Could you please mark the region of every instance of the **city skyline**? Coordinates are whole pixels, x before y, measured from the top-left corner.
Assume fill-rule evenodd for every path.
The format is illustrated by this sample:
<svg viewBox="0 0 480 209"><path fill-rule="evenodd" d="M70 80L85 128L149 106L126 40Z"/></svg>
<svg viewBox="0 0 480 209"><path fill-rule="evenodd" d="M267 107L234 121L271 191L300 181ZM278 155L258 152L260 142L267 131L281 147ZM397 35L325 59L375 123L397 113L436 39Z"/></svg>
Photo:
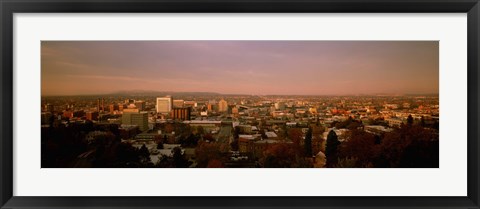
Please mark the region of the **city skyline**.
<svg viewBox="0 0 480 209"><path fill-rule="evenodd" d="M136 90L166 92L213 92L223 94L267 95L357 95L380 94L438 94L439 85L439 54L437 41L43 41L41 49L41 64L42 96L102 94Z"/></svg>

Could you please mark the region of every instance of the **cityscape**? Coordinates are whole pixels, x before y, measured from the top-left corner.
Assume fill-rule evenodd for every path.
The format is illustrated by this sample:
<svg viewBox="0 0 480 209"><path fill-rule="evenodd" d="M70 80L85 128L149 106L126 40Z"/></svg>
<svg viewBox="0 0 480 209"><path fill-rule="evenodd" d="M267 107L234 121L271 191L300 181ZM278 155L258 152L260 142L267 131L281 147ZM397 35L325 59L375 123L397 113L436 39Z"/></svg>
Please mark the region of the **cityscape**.
<svg viewBox="0 0 480 209"><path fill-rule="evenodd" d="M438 42L434 41L42 41L41 152L41 168L439 168L439 129Z"/></svg>

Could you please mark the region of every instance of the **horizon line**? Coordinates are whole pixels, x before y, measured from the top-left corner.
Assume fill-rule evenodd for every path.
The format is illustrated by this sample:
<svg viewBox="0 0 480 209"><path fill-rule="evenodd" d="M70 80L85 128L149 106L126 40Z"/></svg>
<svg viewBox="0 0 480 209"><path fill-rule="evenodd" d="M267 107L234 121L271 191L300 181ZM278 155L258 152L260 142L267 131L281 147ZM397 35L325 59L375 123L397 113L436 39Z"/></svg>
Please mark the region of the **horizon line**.
<svg viewBox="0 0 480 209"><path fill-rule="evenodd" d="M69 96L95 96L116 95L120 95L143 94L153 94L157 93L162 94L166 93L181 94L183 93L188 94L216 94L221 95L256 96L387 96L424 95L439 95L439 93L368 93L346 94L263 94L241 93L229 93L207 92L183 91L157 91L159 92L154 91L150 91L146 90L145 92L122 92L100 93L91 93L69 94L55 94L41 95L41 97L46 97ZM163 95L166 96L168 95Z"/></svg>

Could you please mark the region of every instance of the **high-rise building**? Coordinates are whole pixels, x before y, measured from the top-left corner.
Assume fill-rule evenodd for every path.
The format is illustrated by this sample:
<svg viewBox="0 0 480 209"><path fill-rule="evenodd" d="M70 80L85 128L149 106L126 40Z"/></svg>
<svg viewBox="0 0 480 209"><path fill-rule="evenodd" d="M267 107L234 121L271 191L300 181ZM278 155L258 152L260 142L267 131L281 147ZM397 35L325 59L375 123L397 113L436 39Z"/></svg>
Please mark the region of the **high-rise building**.
<svg viewBox="0 0 480 209"><path fill-rule="evenodd" d="M113 113L117 110L119 110L119 106L116 104L111 104L110 103L109 108L110 113Z"/></svg>
<svg viewBox="0 0 480 209"><path fill-rule="evenodd" d="M134 103L137 108L141 111L143 111L145 108L145 102L143 101L137 100L139 101L135 101Z"/></svg>
<svg viewBox="0 0 480 209"><path fill-rule="evenodd" d="M184 100L173 100L173 107L178 107L179 108L184 107Z"/></svg>
<svg viewBox="0 0 480 209"><path fill-rule="evenodd" d="M98 120L98 116L99 116L98 112L94 112L88 111L90 112L86 112L86 119L88 120L92 120L90 121L94 120Z"/></svg>
<svg viewBox="0 0 480 209"><path fill-rule="evenodd" d="M172 98L170 97L157 97L156 102L156 109L157 113L170 113L172 109L173 104L172 103Z"/></svg>
<svg viewBox="0 0 480 209"><path fill-rule="evenodd" d="M104 100L104 98L100 99L102 100L98 99L97 100L97 110L98 112L103 111L105 111Z"/></svg>
<svg viewBox="0 0 480 209"><path fill-rule="evenodd" d="M175 106L172 111L171 116L173 119L184 120L190 120L191 112L191 107L176 108Z"/></svg>
<svg viewBox="0 0 480 209"><path fill-rule="evenodd" d="M100 112L101 109L100 104L100 99L97 99L97 112Z"/></svg>
<svg viewBox="0 0 480 209"><path fill-rule="evenodd" d="M223 99L219 101L218 106L219 112L227 112L228 110L228 105L227 101L226 101Z"/></svg>
<svg viewBox="0 0 480 209"><path fill-rule="evenodd" d="M138 126L140 131L144 131L148 130L148 113L146 112L133 112L135 111L129 112L125 112L125 110L122 116L122 124L129 125L136 125Z"/></svg>

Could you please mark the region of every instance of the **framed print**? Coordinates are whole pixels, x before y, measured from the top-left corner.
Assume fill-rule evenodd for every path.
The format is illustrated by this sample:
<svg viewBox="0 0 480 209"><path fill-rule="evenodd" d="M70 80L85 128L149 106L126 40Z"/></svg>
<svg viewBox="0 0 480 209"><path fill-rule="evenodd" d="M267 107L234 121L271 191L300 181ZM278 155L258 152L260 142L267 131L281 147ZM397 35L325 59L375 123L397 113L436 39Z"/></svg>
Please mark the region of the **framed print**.
<svg viewBox="0 0 480 209"><path fill-rule="evenodd" d="M478 31L478 0L456 1L277 1L158 1L73 1L2 1L1 112L1 208L110 208L114 207L179 208L273 208L277 207L354 208L386 207L407 208L479 208L478 153Z"/></svg>

